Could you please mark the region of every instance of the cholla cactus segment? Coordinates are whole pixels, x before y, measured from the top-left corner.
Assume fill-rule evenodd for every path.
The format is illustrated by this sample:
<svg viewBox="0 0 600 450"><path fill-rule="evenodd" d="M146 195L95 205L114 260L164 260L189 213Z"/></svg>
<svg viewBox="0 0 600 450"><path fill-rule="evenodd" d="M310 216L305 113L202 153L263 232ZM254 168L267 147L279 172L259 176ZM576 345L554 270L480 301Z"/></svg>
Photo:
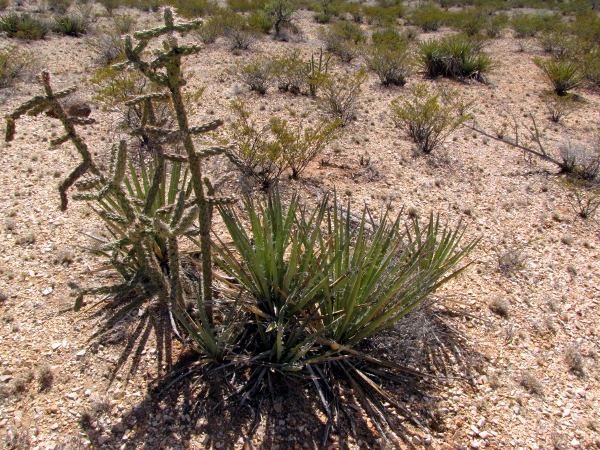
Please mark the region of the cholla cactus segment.
<svg viewBox="0 0 600 450"><path fill-rule="evenodd" d="M140 96L137 97L126 102L125 103L126 106L133 106L137 104L143 103L148 100L166 100L170 99L169 93L164 92L162 93L152 93Z"/></svg>
<svg viewBox="0 0 600 450"><path fill-rule="evenodd" d="M127 146L125 140L121 140L118 148L116 161L114 170L112 183L115 185L120 185L124 178L126 169L127 161Z"/></svg>

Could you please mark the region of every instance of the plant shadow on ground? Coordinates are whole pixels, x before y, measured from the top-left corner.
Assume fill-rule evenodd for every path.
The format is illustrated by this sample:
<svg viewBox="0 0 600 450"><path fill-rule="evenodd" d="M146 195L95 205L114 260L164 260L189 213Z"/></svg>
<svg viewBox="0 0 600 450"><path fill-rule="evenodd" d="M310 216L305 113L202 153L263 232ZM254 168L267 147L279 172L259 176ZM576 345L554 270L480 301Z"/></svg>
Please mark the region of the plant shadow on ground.
<svg viewBox="0 0 600 450"><path fill-rule="evenodd" d="M363 409L349 384L342 384L339 420L333 427L325 446L323 442L327 418L312 380L280 376L274 372L264 391L240 406L239 397L232 395L236 382L225 367L206 367L199 371L194 370L194 354L184 353L169 375L150 383L147 397L123 415L122 424L112 427L109 443L127 444L125 448L155 449L162 448L262 448L294 449L299 448L326 448L335 443L342 449L354 447L359 440L369 448L386 448L378 431ZM402 373L393 381L379 379L385 389L393 394L398 403L407 407L415 419L433 432L445 432L444 420L437 405L444 397L445 386L451 383L467 384L485 359L451 323L450 317L461 317L462 313L429 304L421 307L404 320L362 344L362 349L370 354L439 378L427 378ZM408 439L415 433L423 434L402 411L392 417ZM95 447L101 434L89 427L82 426ZM395 444L415 448L412 443L398 440ZM250 445L249 441L259 439L258 447ZM237 371L238 380L246 375L243 371Z"/></svg>

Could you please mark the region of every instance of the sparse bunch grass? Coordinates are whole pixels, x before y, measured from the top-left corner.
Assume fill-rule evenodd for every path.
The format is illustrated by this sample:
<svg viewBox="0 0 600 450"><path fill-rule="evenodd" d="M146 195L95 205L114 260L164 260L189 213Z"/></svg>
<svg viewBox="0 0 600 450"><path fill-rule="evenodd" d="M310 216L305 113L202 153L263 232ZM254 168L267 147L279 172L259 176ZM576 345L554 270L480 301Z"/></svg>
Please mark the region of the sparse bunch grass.
<svg viewBox="0 0 600 450"><path fill-rule="evenodd" d="M8 46L0 50L0 89L11 87L16 81L25 77L32 72L36 64L36 59L33 52L24 49L20 49L16 46Z"/></svg>
<svg viewBox="0 0 600 450"><path fill-rule="evenodd" d="M502 31L506 28L509 23L509 18L507 14L502 12L498 13L489 14L486 18L485 33L491 38L495 38L499 36Z"/></svg>
<svg viewBox="0 0 600 450"><path fill-rule="evenodd" d="M333 118L339 120L341 126L346 126L355 118L363 84L367 75L363 69L355 73L349 73L330 75L324 78L320 88L320 93L317 99L317 106L323 111L328 114Z"/></svg>
<svg viewBox="0 0 600 450"><path fill-rule="evenodd" d="M11 12L0 17L0 31L6 33L8 37L29 40L39 40L45 37L49 30L49 26L41 19L27 13L17 13Z"/></svg>
<svg viewBox="0 0 600 450"><path fill-rule="evenodd" d="M72 0L46 0L46 4L49 10L59 14L64 15L72 4Z"/></svg>
<svg viewBox="0 0 600 450"><path fill-rule="evenodd" d="M567 95L568 91L573 89L579 86L583 80L581 66L577 61L548 59L534 58L534 62L542 71L546 79L553 88L554 92L559 96L563 96Z"/></svg>
<svg viewBox="0 0 600 450"><path fill-rule="evenodd" d="M326 50L339 57L344 62L349 62L356 58L360 53L362 49L362 44L366 43L366 35L358 25L352 22L346 21L340 21L326 28L321 28L319 35L325 44Z"/></svg>
<svg viewBox="0 0 600 450"><path fill-rule="evenodd" d="M391 106L394 121L412 140L423 153L430 153L441 145L448 136L470 117L466 112L465 104L454 94L445 94L445 99L438 93L431 93L425 84L418 84L412 90L412 95L410 99L399 97L392 101Z"/></svg>
<svg viewBox="0 0 600 450"><path fill-rule="evenodd" d="M258 58L260 59L255 59L246 64L237 62L230 72L237 80L248 86L251 90L256 92L259 94L264 95L269 87L274 83L275 79L274 75L275 75L273 64L271 60L264 58Z"/></svg>
<svg viewBox="0 0 600 450"><path fill-rule="evenodd" d="M493 65L491 58L481 50L481 44L476 40L460 35L453 35L437 40L430 40L421 42L417 49L417 53L418 63L428 76L434 78L440 76L452 78L469 78L481 81L485 80L484 75L492 69Z"/></svg>
<svg viewBox="0 0 600 450"><path fill-rule="evenodd" d="M116 32L121 35L128 34L134 31L137 24L137 19L129 14L121 14L113 16L113 26Z"/></svg>

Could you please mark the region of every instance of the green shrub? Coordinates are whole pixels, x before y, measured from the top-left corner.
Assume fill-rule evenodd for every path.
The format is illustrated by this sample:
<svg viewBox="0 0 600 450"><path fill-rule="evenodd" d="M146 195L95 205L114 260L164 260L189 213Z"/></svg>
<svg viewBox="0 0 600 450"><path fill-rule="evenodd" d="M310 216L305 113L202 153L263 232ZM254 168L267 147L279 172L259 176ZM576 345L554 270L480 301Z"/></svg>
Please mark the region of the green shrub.
<svg viewBox="0 0 600 450"><path fill-rule="evenodd" d="M503 29L507 26L509 22L509 16L505 13L495 13L487 16L485 29L486 33L489 37L494 38L498 37Z"/></svg>
<svg viewBox="0 0 600 450"><path fill-rule="evenodd" d="M480 50L480 44L476 41L460 35L453 35L437 40L422 41L419 45L417 51L418 63L428 76L434 78L440 76L452 78L471 78L480 81L484 81L484 76L492 67L492 62L490 58Z"/></svg>
<svg viewBox="0 0 600 450"><path fill-rule="evenodd" d="M538 34L537 39L544 52L551 54L556 58L561 59L577 53L579 45L578 41L568 34L566 27L560 27L559 29L550 31L545 30Z"/></svg>
<svg viewBox="0 0 600 450"><path fill-rule="evenodd" d="M272 72L277 84L279 90L285 92L290 92L294 94L299 94L308 91L308 68L307 63L301 55L299 49L294 49L293 51L271 59Z"/></svg>
<svg viewBox="0 0 600 450"><path fill-rule="evenodd" d="M107 66L124 56L124 47L123 42L119 33L113 30L95 32L93 36L89 37L84 40L86 46L90 48L96 56L97 61L103 66Z"/></svg>
<svg viewBox="0 0 600 450"><path fill-rule="evenodd" d="M229 10L237 12L247 12L254 13L263 10L266 4L266 0L227 0L227 5Z"/></svg>
<svg viewBox="0 0 600 450"><path fill-rule="evenodd" d="M364 20L371 25L386 27L390 26L394 26L398 24L398 20L405 12L405 8L401 5L394 5L389 7L375 6L363 5L362 11L364 16Z"/></svg>
<svg viewBox="0 0 600 450"><path fill-rule="evenodd" d="M366 65L369 70L377 74L381 83L385 86L394 85L403 86L411 72L410 56L407 43L401 44L399 43L394 45L379 44L369 47L366 57Z"/></svg>
<svg viewBox="0 0 600 450"><path fill-rule="evenodd" d="M0 31L4 32L9 36L7 37L29 40L36 40L43 39L50 29L45 22L26 13L16 14L18 13L9 13L0 17Z"/></svg>
<svg viewBox="0 0 600 450"><path fill-rule="evenodd" d="M372 41L374 45L383 45L391 47L398 45L403 46L406 44L407 38L399 33L395 28L386 28L380 30L374 31L371 36Z"/></svg>
<svg viewBox="0 0 600 450"><path fill-rule="evenodd" d="M255 59L247 64L243 64L239 62L236 63L233 69L229 71L237 80L247 85L251 90L256 92L259 94L264 95L269 87L274 83L274 73L273 66L270 60L262 58L263 59Z"/></svg>
<svg viewBox="0 0 600 450"><path fill-rule="evenodd" d="M415 85L412 91L412 100L406 100L399 97L391 102L391 109L396 125L405 131L422 152L429 153L442 144L448 136L470 117L464 113L464 105L455 99L455 95L452 95L443 103L440 94L431 94L425 84Z"/></svg>
<svg viewBox="0 0 600 450"><path fill-rule="evenodd" d="M243 50L248 49L250 45L254 40L256 36L256 30L250 28L247 19L240 14L223 11L213 17L222 31L223 36L228 40L230 50Z"/></svg>
<svg viewBox="0 0 600 450"><path fill-rule="evenodd" d="M216 13L219 10L218 5L210 0L169 0L169 4L177 9L178 14L185 18L192 19L202 17Z"/></svg>
<svg viewBox="0 0 600 450"><path fill-rule="evenodd" d="M583 75L586 81L592 86L596 88L600 88L600 49L596 49L585 54L583 58Z"/></svg>
<svg viewBox="0 0 600 450"><path fill-rule="evenodd" d="M461 11L449 14L448 16L447 23L450 27L460 31L469 36L473 36L481 34L486 27L487 26L486 15L484 11L477 9L466 9Z"/></svg>
<svg viewBox="0 0 600 450"><path fill-rule="evenodd" d="M14 83L16 81L24 76L34 68L36 62L33 52L26 50L21 50L16 46L9 46L4 48L0 49L0 89L11 87Z"/></svg>
<svg viewBox="0 0 600 450"><path fill-rule="evenodd" d="M510 24L515 33L515 37L520 38L534 37L541 31L545 29L551 30L560 21L552 16L543 15L538 13L529 14L523 13L517 13L511 19Z"/></svg>
<svg viewBox="0 0 600 450"><path fill-rule="evenodd" d="M432 31L436 31L447 21L447 14L442 10L433 4L431 3L426 3L415 9L409 16L409 20L411 24L420 27L424 32Z"/></svg>
<svg viewBox="0 0 600 450"><path fill-rule="evenodd" d="M263 11L256 11L251 13L248 17L248 24L249 28L265 34L269 34L272 30L274 25L272 18L268 14Z"/></svg>
<svg viewBox="0 0 600 450"><path fill-rule="evenodd" d="M221 25L221 15L214 15L206 20L204 20L201 26L195 32L200 38L204 44L211 44L215 42L223 33L223 29Z"/></svg>
<svg viewBox="0 0 600 450"><path fill-rule="evenodd" d="M275 32L274 35L276 39L285 38L284 32L288 32L294 34L298 34L300 31L295 23L297 19L297 11L300 7L300 2L297 0L269 0L265 6L264 11L271 16Z"/></svg>
<svg viewBox="0 0 600 450"><path fill-rule="evenodd" d="M64 15L71 5L71 0L46 0L48 9L59 14Z"/></svg>
<svg viewBox="0 0 600 450"><path fill-rule="evenodd" d="M362 86L366 78L366 73L363 69L353 74L349 73L325 76L320 87L320 93L317 99L317 106L335 119L339 120L342 127L347 125L351 121L355 119Z"/></svg>
<svg viewBox="0 0 600 450"><path fill-rule="evenodd" d="M80 36L86 34L91 23L85 18L78 15L66 15L64 16L59 16L54 18L54 23L52 27L52 31L62 34L70 36Z"/></svg>
<svg viewBox="0 0 600 450"><path fill-rule="evenodd" d="M535 58L534 63L541 69L547 80L552 86L557 95L562 96L566 95L568 91L580 85L583 80L583 78L580 64L573 61L551 60L544 60L540 58Z"/></svg>
<svg viewBox="0 0 600 450"><path fill-rule="evenodd" d="M348 2L341 5L341 12L348 14L355 23L362 23L365 17L364 11L363 10L363 6L357 3L352 3Z"/></svg>
<svg viewBox="0 0 600 450"><path fill-rule="evenodd" d="M341 21L335 23L329 27L319 29L319 36L324 42L327 50L338 57L344 62L350 62L360 54L362 44L366 42L366 38L365 34L360 27L354 23L346 21Z"/></svg>
<svg viewBox="0 0 600 450"><path fill-rule="evenodd" d="M122 0L98 0L98 1L106 10L109 15L112 15L115 9L118 9L122 4Z"/></svg>
<svg viewBox="0 0 600 450"><path fill-rule="evenodd" d="M113 16L113 24L115 31L121 35L128 34L133 32L137 23L137 19L129 14L124 14L120 15Z"/></svg>

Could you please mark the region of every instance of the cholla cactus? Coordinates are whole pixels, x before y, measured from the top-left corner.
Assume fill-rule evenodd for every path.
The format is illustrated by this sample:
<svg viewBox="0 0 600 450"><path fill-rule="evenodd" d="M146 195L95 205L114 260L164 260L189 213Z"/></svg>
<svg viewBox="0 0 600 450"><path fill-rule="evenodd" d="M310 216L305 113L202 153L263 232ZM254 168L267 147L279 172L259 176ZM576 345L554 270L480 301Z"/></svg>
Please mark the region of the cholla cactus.
<svg viewBox="0 0 600 450"><path fill-rule="evenodd" d="M192 228L197 217L202 267L202 287L196 286L190 290L203 293L199 304L208 320L212 322L212 277L210 232L213 205L231 203L234 199L214 197L211 183L202 176L201 159L227 152L227 148L213 147L197 150L191 137L217 129L223 122L219 120L197 126L189 126L181 89L185 82L181 76L181 57L200 51L199 47L178 45L174 32L182 33L198 27L201 20L175 25L170 8L164 11L164 26L134 34L136 45L128 35L124 44L128 61L117 65L116 69L134 68L156 83L165 87L165 92L148 94L130 100L127 105L141 104L143 111L140 127L131 133L150 135L154 161L154 172L143 198L132 196L124 186L128 162L126 141L114 147L109 172L105 173L97 166L85 142L77 133L76 126L93 124L93 119L68 116L59 100L74 92L74 87L55 93L51 86L49 72L43 71L40 78L45 93L26 102L7 117L6 141L14 138L16 121L24 114L35 115L45 112L62 123L66 134L50 143L56 146L71 140L83 160L59 186L62 211L68 207L68 190L73 186L84 192L73 195L72 199L97 202L102 208L97 213L119 231L119 239L101 246L100 252L110 255L110 263L124 278L123 284L82 289L75 285L70 286L78 291L75 310L82 308L84 295L113 294L117 303L125 299L125 304L116 303L118 308L107 324L112 325L127 313L147 302L159 341L165 342L165 351L170 352L167 337L173 321L173 312L184 308L184 285L190 284L182 275L178 240ZM187 195L183 190L178 193L175 203L156 209L156 201L169 163L188 164L194 196ZM168 100L172 102L177 118L177 129L158 128L153 102ZM149 62L142 61L141 55L151 39L165 36L162 52L155 52L155 58ZM172 154L163 149L163 143L183 143L185 154ZM156 248L159 240L166 242L166 255ZM168 264L168 272L161 268L158 253Z"/></svg>

